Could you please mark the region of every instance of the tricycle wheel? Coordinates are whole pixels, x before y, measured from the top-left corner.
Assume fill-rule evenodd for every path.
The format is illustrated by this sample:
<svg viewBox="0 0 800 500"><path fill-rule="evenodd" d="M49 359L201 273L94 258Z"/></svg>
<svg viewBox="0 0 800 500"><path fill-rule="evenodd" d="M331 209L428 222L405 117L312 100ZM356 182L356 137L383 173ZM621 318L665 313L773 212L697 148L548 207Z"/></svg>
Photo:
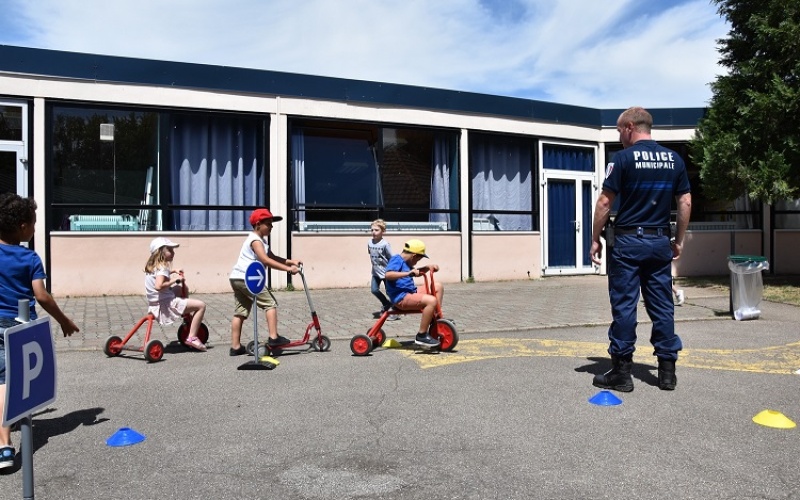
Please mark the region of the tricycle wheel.
<svg viewBox="0 0 800 500"><path fill-rule="evenodd" d="M164 352L164 347L162 342L158 340L154 339L148 342L145 346L144 351L144 356L147 361L151 363L160 361L162 359Z"/></svg>
<svg viewBox="0 0 800 500"><path fill-rule="evenodd" d="M190 326L190 322L184 322L179 326L177 334L178 339L179 343L188 349L190 348L186 343L189 336ZM201 323L197 335L198 339L204 344L206 344L208 340L209 334L208 328L205 324Z"/></svg>
<svg viewBox="0 0 800 500"><path fill-rule="evenodd" d="M255 344L255 342L254 341L250 341L246 346L246 351L248 354L249 355L253 355Z"/></svg>
<svg viewBox="0 0 800 500"><path fill-rule="evenodd" d="M118 336L111 336L107 338L104 347L104 353L109 357L113 357L118 356L121 352L123 346L122 339Z"/></svg>
<svg viewBox="0 0 800 500"><path fill-rule="evenodd" d="M329 350L331 346L331 341L326 335L322 335L317 338L311 340L314 350L320 352L325 352Z"/></svg>
<svg viewBox="0 0 800 500"><path fill-rule="evenodd" d="M436 331L432 331L431 335L440 341L440 350L450 352L456 347L459 339L455 325L452 321L445 319L436 320Z"/></svg>
<svg viewBox="0 0 800 500"><path fill-rule="evenodd" d="M387 337L385 333L382 329L379 329L379 331L375 333L375 335L373 339L372 338L373 345L373 349L377 347L382 346L384 342L385 342Z"/></svg>
<svg viewBox="0 0 800 500"><path fill-rule="evenodd" d="M265 356L271 356L280 354L280 350L275 349L271 349L264 344L259 345L257 350L259 359Z"/></svg>
<svg viewBox="0 0 800 500"><path fill-rule="evenodd" d="M356 335L351 339L350 346L352 353L356 356L364 356L368 355L371 351L373 347L371 338L366 335Z"/></svg>
<svg viewBox="0 0 800 500"><path fill-rule="evenodd" d="M203 344L207 344L208 343L209 335L209 330L207 326L203 323L201 323L197 333L198 338Z"/></svg>

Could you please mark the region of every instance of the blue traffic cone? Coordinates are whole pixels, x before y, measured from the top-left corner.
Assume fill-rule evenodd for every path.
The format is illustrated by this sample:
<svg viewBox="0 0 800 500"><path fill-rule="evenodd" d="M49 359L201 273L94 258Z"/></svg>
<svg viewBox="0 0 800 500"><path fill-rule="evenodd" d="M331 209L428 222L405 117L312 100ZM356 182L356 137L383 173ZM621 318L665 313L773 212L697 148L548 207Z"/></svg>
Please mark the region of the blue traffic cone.
<svg viewBox="0 0 800 500"><path fill-rule="evenodd" d="M109 446L116 447L127 446L137 444L145 440L145 436L130 428L126 427L122 427L111 436L105 443Z"/></svg>
<svg viewBox="0 0 800 500"><path fill-rule="evenodd" d="M590 403L601 406L613 406L622 404L622 400L608 390L604 390L599 392L594 396L588 400Z"/></svg>

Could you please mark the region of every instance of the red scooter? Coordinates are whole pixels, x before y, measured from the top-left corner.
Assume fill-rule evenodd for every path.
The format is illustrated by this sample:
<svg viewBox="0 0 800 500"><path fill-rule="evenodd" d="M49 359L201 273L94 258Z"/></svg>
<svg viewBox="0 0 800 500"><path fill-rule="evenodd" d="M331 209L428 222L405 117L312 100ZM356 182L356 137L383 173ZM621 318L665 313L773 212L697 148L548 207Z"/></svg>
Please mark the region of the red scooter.
<svg viewBox="0 0 800 500"><path fill-rule="evenodd" d="M267 342L263 344L259 343L258 352L258 357L279 355L285 350L297 352L307 351L313 348L316 352L324 352L329 350L331 346L331 342L329 338L322 334L320 323L312 301L301 263L298 273L302 279L304 291L308 302L311 314L311 322L307 325L303 337L297 340L292 340L287 344L279 346L269 346ZM250 341L246 347L247 352L252 355L255 349L255 341ZM312 337L311 331L313 327L317 333ZM273 295L273 299L277 306L277 301Z"/></svg>

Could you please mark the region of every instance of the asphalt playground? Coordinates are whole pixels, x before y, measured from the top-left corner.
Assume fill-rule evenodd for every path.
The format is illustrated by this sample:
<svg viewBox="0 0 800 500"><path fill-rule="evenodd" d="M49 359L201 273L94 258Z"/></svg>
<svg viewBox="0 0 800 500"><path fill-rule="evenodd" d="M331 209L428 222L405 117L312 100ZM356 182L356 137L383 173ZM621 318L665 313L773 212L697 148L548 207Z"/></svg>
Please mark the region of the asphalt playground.
<svg viewBox="0 0 800 500"><path fill-rule="evenodd" d="M621 405L597 405L589 401L601 392L591 384L593 375L609 369L606 331L610 316L604 276L550 278L515 282L453 284L446 287L444 317L454 320L461 338L454 352L433 354L403 348L377 349L364 358L351 355L349 339L369 329L377 301L364 289L316 290L309 275L310 294L324 334L332 340L331 351L284 353L274 370L237 370L252 357L227 355L232 296L192 294L208 303L209 351L201 354L173 344L178 325L154 328L153 335L167 345L162 361L148 364L136 351L109 358L101 350L108 335L124 335L146 310L143 297L56 297L61 306L83 330L67 340L55 329L59 383L56 402L33 416L34 484L37 499L228 499L251 498L318 499L800 499L800 430L755 423L752 418L769 409L767 424L800 422L800 308L762 301L760 318L741 322L730 319L727 293L697 288L686 289L686 305L676 308L677 329L685 344L677 366L678 388L672 392L659 390L649 337L649 321L641 308L633 392L618 395ZM303 291L278 291L280 334L294 339L302 336L311 318ZM23 498L20 464L0 472L0 499ZM417 315L384 325L388 337L403 343L417 331ZM134 429L146 439L130 446L108 446L106 441L122 428ZM242 335L245 341L253 337L253 322L247 321ZM264 317L260 317L259 336L266 336ZM14 431L11 437L19 447L20 432Z"/></svg>

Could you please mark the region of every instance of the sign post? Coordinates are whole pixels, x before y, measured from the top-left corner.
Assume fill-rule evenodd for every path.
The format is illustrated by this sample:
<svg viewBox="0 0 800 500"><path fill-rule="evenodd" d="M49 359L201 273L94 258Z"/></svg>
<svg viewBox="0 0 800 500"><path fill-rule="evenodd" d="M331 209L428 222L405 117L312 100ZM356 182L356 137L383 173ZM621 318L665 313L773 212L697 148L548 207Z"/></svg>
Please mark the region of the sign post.
<svg viewBox="0 0 800 500"><path fill-rule="evenodd" d="M257 295L262 292L266 285L266 270L263 264L259 261L255 261L248 266L245 273L245 284L249 291L253 296L252 309L251 314L254 327L254 341L253 353L254 359L239 366L238 370L267 370L275 368L276 364L265 361L262 362L260 358L258 336Z"/></svg>
<svg viewBox="0 0 800 500"><path fill-rule="evenodd" d="M20 420L23 481L23 495L25 500L34 500L33 462L32 413L54 402L56 397L56 359L49 318L42 318L29 322L29 300L19 300L18 320L24 323L7 329L4 333L6 370L6 390L3 417L3 426L8 426Z"/></svg>

